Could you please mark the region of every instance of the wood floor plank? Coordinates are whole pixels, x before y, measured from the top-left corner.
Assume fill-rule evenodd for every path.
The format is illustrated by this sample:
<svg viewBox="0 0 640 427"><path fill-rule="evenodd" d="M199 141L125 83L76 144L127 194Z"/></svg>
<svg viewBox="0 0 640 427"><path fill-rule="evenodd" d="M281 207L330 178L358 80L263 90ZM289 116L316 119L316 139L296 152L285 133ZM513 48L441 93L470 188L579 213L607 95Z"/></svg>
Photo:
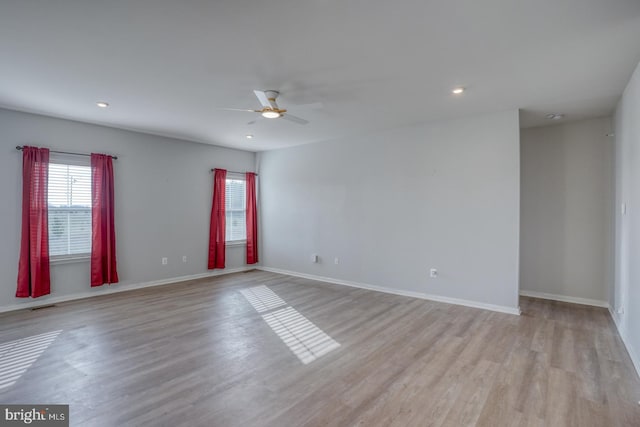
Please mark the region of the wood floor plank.
<svg viewBox="0 0 640 427"><path fill-rule="evenodd" d="M420 426L616 426L640 426L640 382L606 309L527 298L521 299L522 317L374 292L259 271L252 271L70 302L37 311L24 310L0 315L0 403L69 403L73 426ZM22 357L45 346L28 370L18 365ZM57 333L50 344L24 341L48 333ZM249 290L264 300L250 302Z"/></svg>

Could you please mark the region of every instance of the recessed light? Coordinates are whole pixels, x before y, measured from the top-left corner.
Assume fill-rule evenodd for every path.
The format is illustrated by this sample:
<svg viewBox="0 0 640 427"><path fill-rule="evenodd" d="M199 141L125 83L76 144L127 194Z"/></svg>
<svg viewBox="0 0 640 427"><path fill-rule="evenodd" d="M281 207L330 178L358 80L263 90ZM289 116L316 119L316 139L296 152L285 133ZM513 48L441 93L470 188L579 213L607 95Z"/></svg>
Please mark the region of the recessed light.
<svg viewBox="0 0 640 427"><path fill-rule="evenodd" d="M98 101L100 102L96 102L96 105L101 108L106 108L110 105L108 103L103 101Z"/></svg>
<svg viewBox="0 0 640 427"><path fill-rule="evenodd" d="M251 134L247 134L246 137L248 139L253 139L254 137L255 136Z"/></svg>
<svg viewBox="0 0 640 427"><path fill-rule="evenodd" d="M546 119L551 120L560 120L564 118L564 116L563 114L551 113L545 116Z"/></svg>
<svg viewBox="0 0 640 427"><path fill-rule="evenodd" d="M465 88L463 87L457 87L452 90L452 93L458 95L458 94L462 94L465 90Z"/></svg>

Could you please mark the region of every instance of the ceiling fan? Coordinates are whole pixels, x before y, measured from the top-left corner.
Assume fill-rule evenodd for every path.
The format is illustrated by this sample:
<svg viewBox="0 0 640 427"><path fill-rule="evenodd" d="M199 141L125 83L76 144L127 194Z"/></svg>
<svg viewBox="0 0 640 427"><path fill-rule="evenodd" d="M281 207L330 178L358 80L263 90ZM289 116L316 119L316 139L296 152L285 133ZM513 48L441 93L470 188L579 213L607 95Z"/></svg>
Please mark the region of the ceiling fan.
<svg viewBox="0 0 640 427"><path fill-rule="evenodd" d="M274 90L268 90L264 91L260 90L253 90L263 108L259 110L249 109L241 109L223 108L223 110L249 112L259 113L263 117L269 119L275 119L280 118L299 124L304 125L310 123L306 120L290 114L286 110L279 107L276 102L279 92ZM256 120L253 120L247 124L254 124Z"/></svg>

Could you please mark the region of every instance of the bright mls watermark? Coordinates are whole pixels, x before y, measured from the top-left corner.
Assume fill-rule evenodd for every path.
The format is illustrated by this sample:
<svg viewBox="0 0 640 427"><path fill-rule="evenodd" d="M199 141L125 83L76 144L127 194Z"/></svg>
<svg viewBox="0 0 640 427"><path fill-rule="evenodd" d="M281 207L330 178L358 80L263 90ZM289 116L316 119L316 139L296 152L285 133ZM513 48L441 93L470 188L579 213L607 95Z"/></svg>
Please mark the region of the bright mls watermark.
<svg viewBox="0 0 640 427"><path fill-rule="evenodd" d="M4 405L0 404L0 427L29 425L34 426L69 427L69 405Z"/></svg>

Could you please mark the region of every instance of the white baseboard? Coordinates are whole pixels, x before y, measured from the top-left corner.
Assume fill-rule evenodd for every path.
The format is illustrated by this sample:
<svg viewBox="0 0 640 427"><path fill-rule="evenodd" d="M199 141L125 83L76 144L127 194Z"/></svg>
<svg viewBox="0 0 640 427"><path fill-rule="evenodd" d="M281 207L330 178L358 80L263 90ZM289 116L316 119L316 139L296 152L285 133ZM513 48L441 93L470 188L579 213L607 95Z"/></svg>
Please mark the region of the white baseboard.
<svg viewBox="0 0 640 427"><path fill-rule="evenodd" d="M543 299L586 305L599 307L608 308L609 306L608 302L604 301L584 298L567 296L555 294L533 291L521 290L519 295L523 296Z"/></svg>
<svg viewBox="0 0 640 427"><path fill-rule="evenodd" d="M486 303L429 294L418 292L401 290L383 287L362 283L349 281L327 277L319 276L263 266L260 266L256 269L265 271L324 282L358 288L385 293L410 297L451 304L488 310L507 314L520 315L521 313L520 309L506 306L496 305Z"/></svg>
<svg viewBox="0 0 640 427"><path fill-rule="evenodd" d="M621 325L617 315L613 310L612 307L609 307L609 313L615 324L619 334L625 346L635 368L638 377L640 377L640 359L634 350L631 344L626 331Z"/></svg>
<svg viewBox="0 0 640 427"><path fill-rule="evenodd" d="M170 278L152 281L133 284L116 284L109 286L105 285L97 290L89 291L91 290L60 296L53 296L35 299L25 302L2 306L0 306L0 313L55 304L70 301L128 291L144 288L171 284L203 278L241 272L256 269L255 265L237 268L221 270L214 270L209 272L191 275Z"/></svg>

